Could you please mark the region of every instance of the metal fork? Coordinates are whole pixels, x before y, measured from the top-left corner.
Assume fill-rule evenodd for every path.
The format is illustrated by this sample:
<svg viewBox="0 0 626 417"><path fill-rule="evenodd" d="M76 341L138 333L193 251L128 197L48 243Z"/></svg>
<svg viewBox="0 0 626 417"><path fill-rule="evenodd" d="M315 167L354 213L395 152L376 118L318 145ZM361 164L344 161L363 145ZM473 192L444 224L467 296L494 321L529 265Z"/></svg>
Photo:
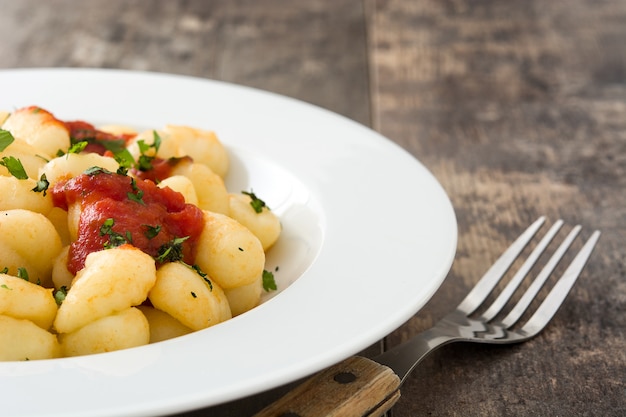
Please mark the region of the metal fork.
<svg viewBox="0 0 626 417"><path fill-rule="evenodd" d="M413 369L429 354L443 345L454 342L470 342L504 344L523 342L535 336L544 329L561 305L583 269L599 238L601 232L595 231L583 246L532 316L523 325L515 326L531 304L575 239L582 227L577 226L572 229L512 309L500 320L504 307L563 225L563 220L556 221L493 302L481 314L477 312L543 224L546 218L541 217L532 224L498 259L457 307L431 328L415 336L404 343L372 359L357 356L350 358L319 373L255 415L256 417L370 417L382 415L393 406L400 396L400 386Z"/></svg>

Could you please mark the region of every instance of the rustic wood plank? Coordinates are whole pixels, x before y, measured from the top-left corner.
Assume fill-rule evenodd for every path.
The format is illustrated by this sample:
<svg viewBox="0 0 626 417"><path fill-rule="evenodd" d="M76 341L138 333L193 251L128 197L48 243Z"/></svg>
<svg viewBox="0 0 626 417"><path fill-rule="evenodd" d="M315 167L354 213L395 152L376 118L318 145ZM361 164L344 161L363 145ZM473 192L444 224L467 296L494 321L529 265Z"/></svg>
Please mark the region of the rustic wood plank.
<svg viewBox="0 0 626 417"><path fill-rule="evenodd" d="M367 60L363 8L353 1L328 2L321 0L294 3L271 0L259 1L246 0L206 2L200 1L179 2L163 1L104 1L76 2L69 0L49 2L1 0L0 5L0 56L0 67L98 67L153 71L196 76L221 80L264 89L300 99L339 113L364 124L370 124Z"/></svg>
<svg viewBox="0 0 626 417"><path fill-rule="evenodd" d="M501 348L450 346L426 360L403 387L403 394L392 416L449 415L618 415L626 412L625 382L626 364L624 335L625 283L622 246L626 236L624 185L626 164L626 57L623 42L626 37L626 9L623 2L555 1L371 1L367 1L373 81L372 102L374 127L409 150L435 174L447 190L456 209L460 231L458 253L450 276L425 309L388 339L392 345L429 326L457 302L526 223L542 214L605 230L599 245L583 276L550 327L540 337L521 346Z"/></svg>

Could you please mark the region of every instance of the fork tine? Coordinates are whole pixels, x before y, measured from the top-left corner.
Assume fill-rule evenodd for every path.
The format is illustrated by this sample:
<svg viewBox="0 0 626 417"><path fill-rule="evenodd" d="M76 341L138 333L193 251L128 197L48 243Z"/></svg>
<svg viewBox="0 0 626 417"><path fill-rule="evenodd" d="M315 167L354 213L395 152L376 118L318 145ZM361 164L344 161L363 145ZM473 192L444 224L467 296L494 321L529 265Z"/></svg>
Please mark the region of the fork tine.
<svg viewBox="0 0 626 417"><path fill-rule="evenodd" d="M533 266L547 247L563 224L563 220L558 220L550 229L535 248L524 263L496 299L482 315L481 313L481 318L486 321L489 321L498 314L509 300Z"/></svg>
<svg viewBox="0 0 626 417"><path fill-rule="evenodd" d="M500 322L507 328L513 326L519 319L526 310L536 296L559 262L580 231L582 226L578 225L573 228L565 239L557 249L541 271L514 307L505 318Z"/></svg>
<svg viewBox="0 0 626 417"><path fill-rule="evenodd" d="M472 314L484 301L521 252L544 223L545 217L542 216L529 226L489 269L458 306L457 310L467 315Z"/></svg>
<svg viewBox="0 0 626 417"><path fill-rule="evenodd" d="M534 335L541 331L552 318L561 305L576 281L592 252L600 236L600 232L596 230L588 240L566 270L537 310L522 328L521 331L529 335Z"/></svg>

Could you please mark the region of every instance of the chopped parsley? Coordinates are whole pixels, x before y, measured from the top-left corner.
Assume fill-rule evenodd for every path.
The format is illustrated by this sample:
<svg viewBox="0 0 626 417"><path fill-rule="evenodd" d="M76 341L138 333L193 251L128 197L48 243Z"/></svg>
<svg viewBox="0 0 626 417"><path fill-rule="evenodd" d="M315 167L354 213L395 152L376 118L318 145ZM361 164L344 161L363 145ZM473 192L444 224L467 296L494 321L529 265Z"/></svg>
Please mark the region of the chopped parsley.
<svg viewBox="0 0 626 417"><path fill-rule="evenodd" d="M77 154L81 152L85 149L89 142L85 141L81 141L76 143L75 143L69 148L67 153L68 155L73 153Z"/></svg>
<svg viewBox="0 0 626 417"><path fill-rule="evenodd" d="M132 235L128 231L123 235L113 230L113 227L116 221L112 218L107 218L104 222L99 231L100 236L108 236L108 241L104 243L104 248L107 249L118 247L127 243L132 243Z"/></svg>
<svg viewBox="0 0 626 417"><path fill-rule="evenodd" d="M263 288L266 292L273 291L277 290L277 286L275 280L274 275L271 271L263 270L262 277L262 284Z"/></svg>
<svg viewBox="0 0 626 417"><path fill-rule="evenodd" d="M134 192L134 193L131 192L127 193L127 197L132 201L145 205L145 203L142 199L143 197L144 191L140 189L137 185L135 178L131 178L131 187Z"/></svg>
<svg viewBox="0 0 626 417"><path fill-rule="evenodd" d="M28 179L28 176L20 160L12 156L4 156L0 161L0 165L6 167L10 174L18 179Z"/></svg>
<svg viewBox="0 0 626 417"><path fill-rule="evenodd" d="M191 268L202 277L205 282L209 287L209 288L212 292L213 289L213 287L212 283L205 272L202 271L198 265L192 265Z"/></svg>
<svg viewBox="0 0 626 417"><path fill-rule="evenodd" d="M249 196L251 199L250 204L256 213L260 213L262 212L264 207L267 207L266 203L262 200L257 197L252 190L250 192L242 191L242 194Z"/></svg>
<svg viewBox="0 0 626 417"><path fill-rule="evenodd" d="M12 132L10 132L6 130L0 129L0 152L5 150L9 145L15 141L15 139L11 133Z"/></svg>
<svg viewBox="0 0 626 417"><path fill-rule="evenodd" d="M148 171L153 169L152 162L155 159L161 144L162 139L158 133L153 129L153 143L149 145L143 140L138 140L137 142L138 148L139 146L140 155L135 166L138 170L143 171ZM154 156L148 155L147 153L152 147L154 150Z"/></svg>
<svg viewBox="0 0 626 417"><path fill-rule="evenodd" d="M84 171L85 176L86 175L91 176L102 174L111 174L113 173L104 168L96 166L93 166Z"/></svg>
<svg viewBox="0 0 626 417"><path fill-rule="evenodd" d="M17 277L22 279L26 281L29 281L29 275L27 270L23 267L18 267L17 270Z"/></svg>
<svg viewBox="0 0 626 417"><path fill-rule="evenodd" d="M114 153L114 159L118 162L120 166L117 171L118 174L123 175L127 175L128 170L134 166L135 162L132 154L125 148L117 152Z"/></svg>
<svg viewBox="0 0 626 417"><path fill-rule="evenodd" d="M145 224L147 225L143 225L146 229L145 233L144 231L144 236L149 239L153 239L154 238L158 235L161 230L161 225L159 225L153 226Z"/></svg>
<svg viewBox="0 0 626 417"><path fill-rule="evenodd" d="M65 299L67 294L68 290L66 286L62 286L57 290L55 291L54 296L56 302L59 307Z"/></svg>
<svg viewBox="0 0 626 417"><path fill-rule="evenodd" d="M103 140L97 141L95 142L101 145L107 150L115 154L119 153L120 152L125 149L126 144L125 140L121 139L117 140Z"/></svg>
<svg viewBox="0 0 626 417"><path fill-rule="evenodd" d="M43 173L37 182L35 187L31 191L38 192L43 192L43 196L46 196L47 192L48 189L50 184L46 177L45 173Z"/></svg>
<svg viewBox="0 0 626 417"><path fill-rule="evenodd" d="M7 290L11 290L13 289L9 287L5 284L2 284L1 286L0 284L0 288L7 289Z"/></svg>
<svg viewBox="0 0 626 417"><path fill-rule="evenodd" d="M183 259L183 249L182 245L190 236L180 238L176 238L165 244L161 246L158 250L158 254L156 260L161 263L170 262L174 262L179 261Z"/></svg>

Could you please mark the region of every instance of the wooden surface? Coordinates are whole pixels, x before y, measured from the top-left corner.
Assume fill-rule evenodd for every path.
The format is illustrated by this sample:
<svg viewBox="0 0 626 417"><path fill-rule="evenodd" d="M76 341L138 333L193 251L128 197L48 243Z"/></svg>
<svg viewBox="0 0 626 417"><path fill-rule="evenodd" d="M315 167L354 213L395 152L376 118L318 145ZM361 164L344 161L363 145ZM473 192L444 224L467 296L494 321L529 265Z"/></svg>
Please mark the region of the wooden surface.
<svg viewBox="0 0 626 417"><path fill-rule="evenodd" d="M404 147L428 167L447 190L457 213L459 233L458 252L448 279L422 311L380 343L389 347L430 326L458 301L523 227L540 215L582 224L585 238L594 227L604 231L597 249L572 293L547 329L535 340L513 347L449 345L425 360L402 387L402 396L390 413L392 417L489 415L546 416L626 416L626 90L626 2L622 0L482 0L401 0L215 1L21 0L0 0L0 68L60 66L119 68L177 73L228 81L273 91L319 105L369 126ZM288 388L284 387L210 409L191 411L184 416L247 416L261 409Z"/></svg>

